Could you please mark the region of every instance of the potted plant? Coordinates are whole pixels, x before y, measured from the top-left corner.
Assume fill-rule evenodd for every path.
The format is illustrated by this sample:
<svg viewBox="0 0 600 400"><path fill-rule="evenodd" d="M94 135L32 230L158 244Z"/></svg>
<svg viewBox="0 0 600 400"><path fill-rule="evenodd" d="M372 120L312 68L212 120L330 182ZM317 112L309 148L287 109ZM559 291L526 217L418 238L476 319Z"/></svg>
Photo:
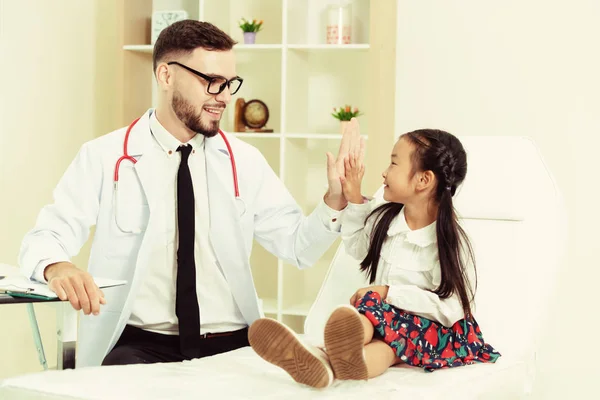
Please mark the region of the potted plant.
<svg viewBox="0 0 600 400"><path fill-rule="evenodd" d="M260 31L262 26L263 22L262 20L258 21L255 19L249 21L244 18L243 17L239 23L239 26L242 30L244 34L244 44L254 44L255 42L256 33Z"/></svg>
<svg viewBox="0 0 600 400"><path fill-rule="evenodd" d="M357 107L352 108L349 104L344 106L345 107L333 108L333 112L331 115L340 121L340 132L343 133L346 126L352 118L357 116L362 115Z"/></svg>

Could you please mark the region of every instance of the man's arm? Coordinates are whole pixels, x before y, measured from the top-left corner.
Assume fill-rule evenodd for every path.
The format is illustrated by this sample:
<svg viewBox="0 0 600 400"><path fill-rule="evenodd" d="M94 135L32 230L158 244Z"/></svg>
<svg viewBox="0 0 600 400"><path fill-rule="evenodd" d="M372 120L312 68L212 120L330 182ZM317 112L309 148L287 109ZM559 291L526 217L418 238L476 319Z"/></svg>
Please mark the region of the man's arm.
<svg viewBox="0 0 600 400"><path fill-rule="evenodd" d="M277 257L301 268L313 265L340 235L341 225L339 218L341 210L346 207L347 201L342 192L340 177L344 172L344 159L349 154L353 154L362 160L364 153L364 141L360 136L358 122L354 118L348 128L343 135L338 156L335 160L331 154L327 153L328 163L328 178L329 186L328 190L313 212L307 216L303 215L302 211L287 189L275 174L263 158L262 178L257 201L257 210L255 220L255 237L260 244Z"/></svg>
<svg viewBox="0 0 600 400"><path fill-rule="evenodd" d="M258 193L255 202L254 237L265 249L284 261L301 268L305 268L314 264L331 245L339 235L340 227L339 216L340 212L331 208L322 199L310 215L305 216L301 208L294 199L285 186L262 157L259 172L261 176Z"/></svg>
<svg viewBox="0 0 600 400"><path fill-rule="evenodd" d="M48 284L61 300L69 300L75 309L83 309L86 314L99 311L99 305L104 301L102 293L88 273L81 270L70 262L71 257L77 254L89 237L90 227L95 224L99 208L99 185L93 184L102 180L101 164L93 162L87 145L84 145L67 169L54 191L54 202L42 208L33 229L23 239L19 256L19 264L24 275L35 280Z"/></svg>

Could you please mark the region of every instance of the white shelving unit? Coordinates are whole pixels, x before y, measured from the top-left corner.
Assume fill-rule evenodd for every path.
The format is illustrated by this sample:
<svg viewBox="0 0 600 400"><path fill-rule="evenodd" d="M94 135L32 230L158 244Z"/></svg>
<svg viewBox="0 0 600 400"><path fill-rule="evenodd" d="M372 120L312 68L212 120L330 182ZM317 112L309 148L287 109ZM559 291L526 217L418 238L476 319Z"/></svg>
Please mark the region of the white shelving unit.
<svg viewBox="0 0 600 400"><path fill-rule="evenodd" d="M306 214L312 211L326 190L326 151L337 153L341 137L338 121L331 116L332 108L349 104L360 109L365 114L359 118L362 134L367 138L369 109L367 102L369 88L368 83L367 57L369 50L369 0L352 0L352 45L326 45L326 8L338 1L303 0L147 0L152 2L152 10L187 10L189 18L210 21L236 39L237 75L244 77L244 83L225 113L222 122L222 128L232 133L235 99L241 97L248 101L256 98L265 102L269 108L270 118L267 124L275 133L235 133L235 135L260 149L272 167L289 189ZM251 262L257 290L262 300L265 314L283 321L301 333L304 319L317 294L339 242L338 240L314 267L302 271L277 259L258 245L254 246ZM256 44L246 45L237 23L242 17L264 20L263 29L257 35ZM122 49L128 52L152 55L153 46L145 43L128 43Z"/></svg>

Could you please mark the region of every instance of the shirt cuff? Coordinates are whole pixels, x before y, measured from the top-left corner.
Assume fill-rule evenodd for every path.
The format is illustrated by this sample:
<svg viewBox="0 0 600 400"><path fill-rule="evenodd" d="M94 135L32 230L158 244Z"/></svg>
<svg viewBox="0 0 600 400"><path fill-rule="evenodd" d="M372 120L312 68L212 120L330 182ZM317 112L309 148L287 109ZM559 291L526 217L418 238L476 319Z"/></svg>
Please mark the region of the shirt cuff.
<svg viewBox="0 0 600 400"><path fill-rule="evenodd" d="M404 301L397 301L400 300L405 300L403 294L404 296L405 291L401 290L403 289L397 285L387 285L388 287L388 292L386 298L391 303L393 302L396 307L400 307L410 308L408 304L404 303ZM400 306L399 303L403 303Z"/></svg>
<svg viewBox="0 0 600 400"><path fill-rule="evenodd" d="M43 283L48 284L48 281L45 279L44 274L45 268L51 264L62 262L69 262L69 260L61 259L45 259L40 261L34 270L31 279Z"/></svg>
<svg viewBox="0 0 600 400"><path fill-rule="evenodd" d="M341 220L340 222L341 209L340 211L333 209L326 204L323 198L322 198L317 206L316 211L319 218L328 230L334 232L341 232Z"/></svg>
<svg viewBox="0 0 600 400"><path fill-rule="evenodd" d="M430 311L430 307L427 307L418 300L423 298L418 295L421 293L414 293L416 288L410 285L392 285L388 284L388 292L386 298L386 302L409 313L418 313L424 317L431 318L431 314L425 311Z"/></svg>
<svg viewBox="0 0 600 400"><path fill-rule="evenodd" d="M354 220L358 219L362 222L366 217L372 209L372 203L366 201L360 204L348 202L347 207L343 210L343 219L347 221L349 220Z"/></svg>

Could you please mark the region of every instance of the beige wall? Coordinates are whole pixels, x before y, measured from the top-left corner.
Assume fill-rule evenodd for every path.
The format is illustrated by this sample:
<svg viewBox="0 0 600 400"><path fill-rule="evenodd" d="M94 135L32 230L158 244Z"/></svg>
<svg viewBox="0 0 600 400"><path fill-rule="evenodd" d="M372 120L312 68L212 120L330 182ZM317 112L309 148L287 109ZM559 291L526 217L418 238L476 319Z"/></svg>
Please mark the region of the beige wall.
<svg viewBox="0 0 600 400"><path fill-rule="evenodd" d="M0 0L0 63L2 82L0 94L0 228L0 263L16 264L21 238L34 223L40 208L51 200L53 188L82 143L115 126L114 108L95 106L108 104L113 87L110 83L116 62L101 56L110 52L110 36L97 34L98 20L105 24L114 23L104 10L112 1L48 0ZM0 378L41 370L33 344L25 306L0 306ZM49 306L35 306L50 367L54 366L56 355L54 310ZM77 264L85 267L88 251L87 247L74 259Z"/></svg>
<svg viewBox="0 0 600 400"><path fill-rule="evenodd" d="M600 55L597 42L600 35L600 3L592 0L558 1L529 1L509 0L498 2L472 0L457 2L399 0L398 81L396 112L397 134L421 127L436 127L461 135L526 135L534 138L554 173L566 200L570 229L568 264L562 273L556 298L554 317L548 329L539 358L541 369L536 394L539 399L572 398L593 398L599 370L592 355L599 326L596 292L600 275L598 256L598 183L597 162L600 149ZM527 171L523 171L522 179L528 179Z"/></svg>
<svg viewBox="0 0 600 400"><path fill-rule="evenodd" d="M369 25L371 46L369 54L368 76L361 78L368 80L370 87L375 89L369 91L368 103L370 112L369 119L369 137L365 159L365 181L362 190L364 194L372 195L382 184L381 172L389 165L389 153L394 142L394 130L396 109L395 105L396 43L396 18L397 0L378 0L370 2L371 21L378 21Z"/></svg>

